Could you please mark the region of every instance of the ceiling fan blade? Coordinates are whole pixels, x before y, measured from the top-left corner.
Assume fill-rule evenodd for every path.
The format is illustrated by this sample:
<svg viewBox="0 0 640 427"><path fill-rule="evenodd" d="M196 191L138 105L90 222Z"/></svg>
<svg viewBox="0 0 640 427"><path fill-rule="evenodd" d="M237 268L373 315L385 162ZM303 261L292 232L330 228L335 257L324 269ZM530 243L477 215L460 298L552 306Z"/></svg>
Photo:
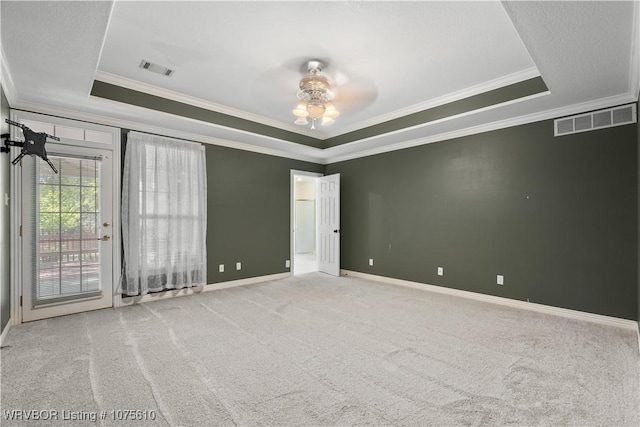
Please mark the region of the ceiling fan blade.
<svg viewBox="0 0 640 427"><path fill-rule="evenodd" d="M350 80L347 74L339 70L336 70L331 76L330 74L330 78L332 82L335 86L343 86L347 84Z"/></svg>
<svg viewBox="0 0 640 427"><path fill-rule="evenodd" d="M289 99L292 103L295 102L296 93L299 76L297 72L289 70L285 68L275 68L267 71L260 74L251 85L252 96L257 100L271 100L279 98Z"/></svg>
<svg viewBox="0 0 640 427"><path fill-rule="evenodd" d="M333 103L340 112L343 113L358 111L363 109L372 104L377 99L378 95L377 90L340 90L337 95Z"/></svg>
<svg viewBox="0 0 640 427"><path fill-rule="evenodd" d="M358 111L365 108L373 103L378 98L378 91L375 85L371 79L351 74L342 86L336 86L336 97L333 103L340 112ZM343 72L342 75L347 76Z"/></svg>

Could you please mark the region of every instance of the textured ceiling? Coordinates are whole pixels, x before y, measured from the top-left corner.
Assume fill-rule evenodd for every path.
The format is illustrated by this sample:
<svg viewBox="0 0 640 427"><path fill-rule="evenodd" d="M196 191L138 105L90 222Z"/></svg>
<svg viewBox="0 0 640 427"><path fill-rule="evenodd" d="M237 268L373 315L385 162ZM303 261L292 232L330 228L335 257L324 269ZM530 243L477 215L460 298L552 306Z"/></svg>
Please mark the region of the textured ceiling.
<svg viewBox="0 0 640 427"><path fill-rule="evenodd" d="M318 128L312 135L319 138L332 136L422 109L424 105L444 96L517 73L529 71L528 78L536 74L534 65L500 3L374 2L260 2L200 2L186 6L183 2L164 2L153 5L153 19L149 19L151 6L144 2L116 2L111 19L98 69L109 74L153 85L229 108L238 114L248 113L247 117L297 131L304 129L292 124L295 118L291 112L297 101L295 95L305 62L316 57L327 62L326 73L337 81L337 98L334 104L343 114L332 126ZM138 67L142 58L176 70L171 78L151 73Z"/></svg>
<svg viewBox="0 0 640 427"><path fill-rule="evenodd" d="M3 85L13 107L144 130L323 163L440 140L464 134L634 101L638 92L637 2L176 2L14 2L4 0L0 3L3 71ZM306 60L317 58L327 62L326 72L337 84L336 106L342 113L333 125L312 130L292 124L296 87ZM142 58L176 70L170 79L138 68ZM535 90L521 89L534 79L539 79ZM131 102L134 93L146 101Z"/></svg>

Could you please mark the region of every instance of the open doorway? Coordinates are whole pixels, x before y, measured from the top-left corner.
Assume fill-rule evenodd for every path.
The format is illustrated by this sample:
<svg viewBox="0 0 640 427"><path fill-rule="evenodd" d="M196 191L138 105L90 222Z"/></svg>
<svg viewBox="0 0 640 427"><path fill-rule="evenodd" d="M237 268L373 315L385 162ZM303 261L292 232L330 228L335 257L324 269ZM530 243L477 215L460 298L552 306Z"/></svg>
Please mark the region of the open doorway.
<svg viewBox="0 0 640 427"><path fill-rule="evenodd" d="M291 245L292 274L296 275L319 271L317 255L317 216L316 196L317 180L322 174L317 173L291 170L291 220L292 224Z"/></svg>
<svg viewBox="0 0 640 427"><path fill-rule="evenodd" d="M340 174L334 174L327 176L317 173L291 170L291 234L290 238L291 256L291 273L296 275L319 271L336 276L340 276Z"/></svg>

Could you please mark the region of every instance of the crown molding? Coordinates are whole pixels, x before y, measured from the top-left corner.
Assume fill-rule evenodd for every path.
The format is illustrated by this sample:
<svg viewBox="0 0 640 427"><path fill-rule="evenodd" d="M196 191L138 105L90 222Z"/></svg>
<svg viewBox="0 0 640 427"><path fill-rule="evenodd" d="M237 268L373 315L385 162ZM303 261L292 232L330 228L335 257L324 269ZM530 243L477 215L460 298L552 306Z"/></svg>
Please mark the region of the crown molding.
<svg viewBox="0 0 640 427"><path fill-rule="evenodd" d="M454 92L423 102L385 114L374 117L349 126L343 131L338 134L331 134L330 137L337 136L365 128L412 114L446 104L477 95L534 78L541 76L536 66L513 73Z"/></svg>
<svg viewBox="0 0 640 427"><path fill-rule="evenodd" d="M177 138L181 138L204 143L216 145L264 154L317 163L322 159L322 149L316 148L282 139L255 133L237 128L229 128L218 124L165 112L154 110L154 114L164 115L169 117L176 118L182 121L195 123L218 129L231 130L236 133L250 136L257 141L261 139L275 142L277 144L282 146L283 149L263 147L256 144L251 144L203 135L164 128L153 125L144 125L151 129L162 129L161 135L172 136L169 133L187 135L189 136L174 136ZM101 102L111 103L115 105L121 105L120 102L97 97L90 96L90 98L95 99ZM140 123L137 129L134 127L126 127L129 129L136 130L140 130ZM160 131L150 130L143 132L156 133ZM144 107L131 106L135 108L145 109ZM312 152L308 154L301 153L301 151ZM136 123L130 122L132 126L136 126Z"/></svg>
<svg viewBox="0 0 640 427"><path fill-rule="evenodd" d="M6 61L6 55L3 47L0 43L0 82L4 91L4 93L10 105L11 105L17 102L17 96L14 83Z"/></svg>
<svg viewBox="0 0 640 427"><path fill-rule="evenodd" d="M390 135L399 134L409 130L417 129L426 127L443 122L458 119L500 107L502 107L548 95L551 92L548 91L539 93L497 104L491 105L481 108L464 112L459 114L445 117L435 120L426 122L413 126L396 130L391 132L378 134L373 136L337 146L327 149L327 153L334 151L341 151L340 147L354 146L374 140L386 137ZM395 147L396 144L390 144L389 147ZM420 138L412 141L423 140Z"/></svg>
<svg viewBox="0 0 640 427"><path fill-rule="evenodd" d="M306 152L311 150L312 154L293 153L285 148L281 149L266 148L239 142L181 131L114 118L108 116L30 102L14 102L12 108L56 116L121 128L131 129L161 135L252 152L325 165L394 151L500 129L602 109L637 101L639 96L629 93L620 95L543 111L531 114L470 127L440 134L347 154L338 154L346 144L322 150L311 147L303 146ZM475 110L456 116L440 120L448 120L476 113L482 110ZM273 139L284 145L300 148L299 144ZM356 145L376 137L351 143ZM195 120L181 117L180 119L202 123ZM435 121L423 125L426 126L439 122ZM510 103L521 101L528 98L508 102ZM533 95L533 97L544 95L544 93ZM102 102L116 102L101 99ZM219 126L207 123L214 128ZM496 108L492 106L485 109Z"/></svg>
<svg viewBox="0 0 640 427"><path fill-rule="evenodd" d="M346 127L339 133L330 132L326 135L322 136L308 129L281 122L212 102L148 84L98 70L95 74L95 80L160 97L252 121L318 139L323 140L379 124L391 120L446 104L540 76L539 72L536 66L520 71L442 96L385 114L374 117Z"/></svg>
<svg viewBox="0 0 640 427"><path fill-rule="evenodd" d="M60 117L114 127L128 129L192 141L262 154L321 164L322 160L321 156L308 155L277 149L269 148L187 132L115 118L103 115L78 111L61 107L56 107L33 102L19 102L12 106L13 109ZM298 149L300 145L286 141L275 140L282 144L290 144ZM312 147L302 146L310 151L317 151L321 154L321 150ZM205 122L179 117L182 119L197 122L201 124ZM116 102L100 99L105 102ZM159 114L170 114L157 112Z"/></svg>
<svg viewBox="0 0 640 427"><path fill-rule="evenodd" d="M330 164L384 153L447 140L506 128L566 116L607 108L637 101L639 96L627 93L622 95L614 96L558 108L547 110L540 112L466 128L427 137L371 149L343 155L338 154L332 155L331 151L338 151L341 146L325 149L327 156L324 164ZM479 112L476 110L470 113ZM359 141L352 144L361 143Z"/></svg>
<svg viewBox="0 0 640 427"><path fill-rule="evenodd" d="M305 128L271 119L262 116L226 106L202 99L134 80L97 70L94 79L102 82L119 86L129 89L164 98L205 109L240 118L300 134L314 138L318 138L318 135Z"/></svg>

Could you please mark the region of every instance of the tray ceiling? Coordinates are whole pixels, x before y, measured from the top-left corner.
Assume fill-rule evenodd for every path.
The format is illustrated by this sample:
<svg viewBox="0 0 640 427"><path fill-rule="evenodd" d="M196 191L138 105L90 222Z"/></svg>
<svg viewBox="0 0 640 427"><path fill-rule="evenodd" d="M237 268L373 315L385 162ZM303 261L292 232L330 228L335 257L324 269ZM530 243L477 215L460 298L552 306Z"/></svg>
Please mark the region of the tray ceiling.
<svg viewBox="0 0 640 427"><path fill-rule="evenodd" d="M170 135L324 163L445 139L461 134L615 105L637 99L638 84L636 28L637 3L633 2L126 2L1 2L4 85L13 107L48 112L141 130L160 131ZM297 84L309 59L320 59L327 63L325 71L335 83L337 95L334 103L341 114L332 125L313 130L293 124ZM143 59L175 70L170 78L138 67Z"/></svg>

